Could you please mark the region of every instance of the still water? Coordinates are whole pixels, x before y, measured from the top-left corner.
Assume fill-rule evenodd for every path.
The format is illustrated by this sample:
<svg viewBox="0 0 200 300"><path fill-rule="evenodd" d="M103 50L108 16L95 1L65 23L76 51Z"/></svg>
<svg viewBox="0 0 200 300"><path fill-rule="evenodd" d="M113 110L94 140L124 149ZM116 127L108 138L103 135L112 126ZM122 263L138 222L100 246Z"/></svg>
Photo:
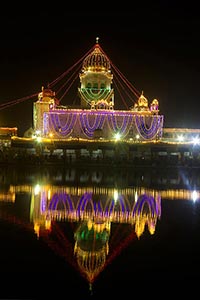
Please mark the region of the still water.
<svg viewBox="0 0 200 300"><path fill-rule="evenodd" d="M104 299L120 296L132 299L138 295L158 298L178 292L191 294L196 293L199 284L200 254L200 169L171 168L162 170L147 168L136 168L128 170L121 168L83 168L29 167L14 168L15 167L0 167L0 252L1 280L0 299L45 299L53 296L57 299L82 299L99 298Z"/></svg>

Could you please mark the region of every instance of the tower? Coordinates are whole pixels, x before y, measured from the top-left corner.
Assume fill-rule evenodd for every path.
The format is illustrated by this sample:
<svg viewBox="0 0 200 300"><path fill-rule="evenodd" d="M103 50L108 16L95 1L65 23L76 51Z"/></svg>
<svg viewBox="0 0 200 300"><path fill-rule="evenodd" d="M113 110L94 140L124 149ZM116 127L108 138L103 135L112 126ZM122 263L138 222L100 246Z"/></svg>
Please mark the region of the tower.
<svg viewBox="0 0 200 300"><path fill-rule="evenodd" d="M111 69L110 62L106 55L105 55L98 42L98 37L94 49L84 60L82 66L82 70L80 74L79 74L81 85L79 92L81 100L81 108L102 109L114 109L114 92L111 86L113 77L111 73Z"/></svg>
<svg viewBox="0 0 200 300"><path fill-rule="evenodd" d="M44 87L42 87L42 91L38 94L38 101L36 101L33 105L33 123L34 131L39 133L39 134L43 135L44 127L43 122L44 114L45 112L49 112L51 109L55 108L55 99L54 101L55 96L55 92L54 92L49 89L44 89Z"/></svg>

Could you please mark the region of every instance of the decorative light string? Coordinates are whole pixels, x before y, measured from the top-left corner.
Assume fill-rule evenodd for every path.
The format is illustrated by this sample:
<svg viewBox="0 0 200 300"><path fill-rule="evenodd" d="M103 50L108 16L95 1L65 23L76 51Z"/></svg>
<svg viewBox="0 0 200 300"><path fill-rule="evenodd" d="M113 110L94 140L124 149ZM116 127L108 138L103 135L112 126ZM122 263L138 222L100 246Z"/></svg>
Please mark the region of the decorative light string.
<svg viewBox="0 0 200 300"><path fill-rule="evenodd" d="M92 194L87 192L80 198L80 199L77 204L77 209L78 213L80 213L84 211L84 209L85 211L89 201L91 203L92 211L94 211L94 205L92 201Z"/></svg>
<svg viewBox="0 0 200 300"><path fill-rule="evenodd" d="M137 129L138 132L142 138L148 140L152 139L156 137L161 128L162 122L162 116L154 115L149 118L148 117L148 121L151 121L151 123L148 128L147 122L146 124L147 118L143 115L135 115L135 125Z"/></svg>
<svg viewBox="0 0 200 300"><path fill-rule="evenodd" d="M73 204L69 195L70 194L62 193L55 193L52 198L48 206L48 209L51 210L57 210L59 204L59 208L60 206L61 202L63 207L67 212L67 210L72 211L74 211L74 204Z"/></svg>
<svg viewBox="0 0 200 300"><path fill-rule="evenodd" d="M80 123L84 133L85 133L86 136L91 137L93 136L95 130L98 129L102 129L105 121L105 116L104 114L100 114L96 113L97 114L91 113L93 114L82 113L84 114L80 114ZM94 124L90 125L91 121L91 117L93 117L92 119L93 123ZM90 116L90 121L89 119Z"/></svg>
<svg viewBox="0 0 200 300"><path fill-rule="evenodd" d="M115 132L113 133L121 133L119 134L123 137L125 137L128 133L132 124L133 119L133 115L131 114L125 114L117 115L113 113L107 115L108 124L111 130ZM119 123L119 119L121 119L120 125Z"/></svg>
<svg viewBox="0 0 200 300"><path fill-rule="evenodd" d="M125 138L130 132L134 125L136 130L142 139L146 140L150 140L156 138L162 134L163 116L157 115L151 115L147 116L124 112L110 111L109 110L87 111L83 110L77 111L68 111L60 113L55 111L53 112L45 113L44 118L44 132L47 136L49 131L61 138L64 138L72 134L78 124L81 131L87 138L93 138L95 130L99 129L104 130L107 124L109 131L114 134L119 133L121 136L121 138Z"/></svg>
<svg viewBox="0 0 200 300"><path fill-rule="evenodd" d="M56 113L50 113L50 128L51 128L55 129L53 130L60 133L59 134L66 137L67 136L71 133L75 125L77 118L78 115L75 113L71 112L69 113L58 114ZM62 124L62 121L66 122L64 123L66 124ZM61 118L62 116L62 120L61 122Z"/></svg>
<svg viewBox="0 0 200 300"><path fill-rule="evenodd" d="M61 209L65 211L67 215L76 211L75 215L82 215L83 213L87 215L87 212L89 212L94 216L101 214L105 217L107 216L110 217L116 213L129 216L129 217L134 218L143 214L148 214L149 220L154 221L161 216L161 200L160 193L154 196L145 194L140 194L135 202L135 198L131 200L125 199L123 195L119 195L117 202L111 197L107 197L103 202L100 198L97 202L93 200L93 194L90 192L86 192L82 195L78 201L73 200L72 195L65 192L61 192L54 194L48 204L47 199L47 194L46 197L46 204L47 202L46 209L49 211L55 211L61 208Z"/></svg>
<svg viewBox="0 0 200 300"><path fill-rule="evenodd" d="M136 215L140 215L145 209L144 210L144 206L148 207L148 211L149 211L151 216L157 215L157 211L159 211L156 209L157 203L153 197L151 196L146 195L148 194L144 194L139 196L137 201L134 207L133 211L133 215L138 214Z"/></svg>
<svg viewBox="0 0 200 300"><path fill-rule="evenodd" d="M95 89L81 88L81 93L84 98L85 99L98 100L104 99L104 100L108 98L112 95L112 90L106 89Z"/></svg>

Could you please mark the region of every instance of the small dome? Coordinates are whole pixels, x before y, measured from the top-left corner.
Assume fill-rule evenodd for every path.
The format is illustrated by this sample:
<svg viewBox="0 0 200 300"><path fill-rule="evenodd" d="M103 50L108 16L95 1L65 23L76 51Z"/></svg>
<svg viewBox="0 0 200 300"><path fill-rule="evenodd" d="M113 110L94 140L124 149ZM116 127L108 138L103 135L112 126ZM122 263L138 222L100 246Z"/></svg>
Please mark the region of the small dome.
<svg viewBox="0 0 200 300"><path fill-rule="evenodd" d="M38 95L38 99L41 100L44 98L48 97L49 98L54 98L55 96L55 92L50 89L46 89L43 87L42 86L42 90Z"/></svg>
<svg viewBox="0 0 200 300"><path fill-rule="evenodd" d="M110 62L106 55L103 53L102 52L100 47L98 43L95 46L94 50L84 59L83 64L83 70L88 71L88 70L93 71L106 71L110 70Z"/></svg>
<svg viewBox="0 0 200 300"><path fill-rule="evenodd" d="M148 102L147 98L144 97L143 92L142 93L138 100L138 105L140 106L147 107L148 106Z"/></svg>
<svg viewBox="0 0 200 300"><path fill-rule="evenodd" d="M158 105L158 100L156 99L155 98L152 102L153 105Z"/></svg>

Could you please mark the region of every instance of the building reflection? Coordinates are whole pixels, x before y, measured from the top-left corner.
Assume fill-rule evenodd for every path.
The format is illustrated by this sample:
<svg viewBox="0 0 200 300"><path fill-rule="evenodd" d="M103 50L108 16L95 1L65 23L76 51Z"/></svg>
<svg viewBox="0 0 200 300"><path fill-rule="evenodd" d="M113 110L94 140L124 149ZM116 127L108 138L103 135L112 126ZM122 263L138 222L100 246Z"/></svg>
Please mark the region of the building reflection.
<svg viewBox="0 0 200 300"><path fill-rule="evenodd" d="M157 224L161 219L161 203L163 199L174 200L182 200L195 201L200 198L198 184L192 184L183 173L180 173L178 178L184 178L181 185L177 186L177 181L175 187L167 185L163 188L162 182L158 184L161 177L157 177L157 188L149 188L146 183L145 179L139 184L131 186L123 184L119 184L119 177L116 181L110 182L105 184L105 176L99 171L95 173L79 172L78 181L74 170L73 170L65 174L65 183L61 178L55 182L55 177L45 176L33 179L32 183L27 182L24 177L16 183L14 181L10 182L6 177L1 179L0 194L0 218L29 229L35 234L37 238L46 243L51 250L61 257L87 280L91 289L95 280L101 273L121 252L125 248L131 243L139 242L142 237L147 235L150 236L155 234Z"/></svg>
<svg viewBox="0 0 200 300"><path fill-rule="evenodd" d="M104 189L104 195L95 189L84 192L82 187L75 190L71 188L61 187L36 186L33 195L31 202L31 219L34 225L34 229L38 237L46 238L55 240L56 235L56 247L60 246L63 249L63 241L58 238L64 235L58 227L58 223L69 222L74 225L73 232L74 242L72 243L74 248L73 253L73 258L76 258L76 267L91 285L98 275L105 267L107 263L107 257L110 261L114 253L116 253L118 247L124 247L128 236L129 242L134 238L140 238L147 226L149 234L154 234L157 221L161 216L161 199L159 193L153 190L153 195L147 190L129 189L124 195L116 189ZM112 244L110 249L111 233L115 236L115 249ZM122 223L125 229L124 236L122 236L119 228ZM62 252L69 251L69 239L64 246L68 248ZM116 235L117 230L119 235ZM55 227L57 230L55 234Z"/></svg>
<svg viewBox="0 0 200 300"><path fill-rule="evenodd" d="M19 205L23 211L28 211L22 206L29 205L29 221L24 222L24 226L32 229L39 239L45 241L51 249L61 256L79 272L88 282L91 288L93 283L97 277L103 270L131 241L140 239L141 235L146 231L151 235L155 233L157 221L161 218L161 198L159 192L142 188L137 188L121 189L101 187L73 187L45 185L36 184L35 186L23 185L10 186L8 192L1 193L1 202L11 202L14 206L18 206L17 210L19 215ZM1 217L7 218L8 221L22 224L17 216L7 210L1 209ZM20 206L21 196L27 194L27 201ZM24 220L28 218L23 217Z"/></svg>

